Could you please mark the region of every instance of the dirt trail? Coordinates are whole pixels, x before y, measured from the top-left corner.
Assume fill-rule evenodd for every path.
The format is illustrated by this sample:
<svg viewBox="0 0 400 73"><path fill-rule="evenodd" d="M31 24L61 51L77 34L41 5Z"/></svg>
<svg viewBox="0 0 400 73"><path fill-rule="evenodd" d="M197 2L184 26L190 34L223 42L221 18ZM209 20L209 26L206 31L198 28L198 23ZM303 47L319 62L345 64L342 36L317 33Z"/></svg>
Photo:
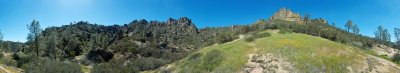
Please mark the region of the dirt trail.
<svg viewBox="0 0 400 73"><path fill-rule="evenodd" d="M0 73L22 73L22 70L17 68L13 68L11 71L9 68L6 68L9 66L1 65L0 66Z"/></svg>
<svg viewBox="0 0 400 73"><path fill-rule="evenodd" d="M0 72L3 73L3 72L6 73L11 73L9 70L5 69L5 68L2 64L0 67Z"/></svg>

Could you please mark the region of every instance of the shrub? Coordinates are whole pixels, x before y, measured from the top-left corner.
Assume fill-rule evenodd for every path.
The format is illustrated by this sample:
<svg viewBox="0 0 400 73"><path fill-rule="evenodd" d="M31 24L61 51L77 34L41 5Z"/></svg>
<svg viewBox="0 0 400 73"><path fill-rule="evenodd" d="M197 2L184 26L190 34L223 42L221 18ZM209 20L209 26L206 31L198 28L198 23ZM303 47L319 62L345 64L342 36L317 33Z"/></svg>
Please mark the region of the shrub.
<svg viewBox="0 0 400 73"><path fill-rule="evenodd" d="M205 70L210 71L214 70L214 69L220 65L223 59L223 56L221 51L220 50L216 50L214 49L207 53L206 54L204 58L203 64L202 64Z"/></svg>
<svg viewBox="0 0 400 73"><path fill-rule="evenodd" d="M169 60L166 60L158 58L149 57L146 57L142 58L138 58L134 60L130 61L125 61L122 59L114 60L116 59L114 59L107 63L101 63L97 65L95 65L91 71L93 73L137 73L141 71L148 70L156 69L170 62Z"/></svg>
<svg viewBox="0 0 400 73"><path fill-rule="evenodd" d="M25 54L21 52L18 52L13 54L12 59L16 60L17 62L17 67L21 67L22 65L27 63L31 61L32 57Z"/></svg>
<svg viewBox="0 0 400 73"><path fill-rule="evenodd" d="M137 66L132 66L124 65L125 62L122 60L111 60L110 62L106 63L102 63L94 66L92 70L91 69L91 73L137 73L139 72L139 68L135 67Z"/></svg>
<svg viewBox="0 0 400 73"><path fill-rule="evenodd" d="M132 62L131 66L135 66L139 68L139 70L143 71L145 70L149 70L156 69L170 62L171 61L157 58L150 57L147 57L145 58L139 58L133 61Z"/></svg>
<svg viewBox="0 0 400 73"><path fill-rule="evenodd" d="M264 33L252 33L252 35L246 38L245 39L246 42L251 42L258 38L267 37L271 36L271 34L266 32L262 32Z"/></svg>
<svg viewBox="0 0 400 73"><path fill-rule="evenodd" d="M245 40L246 42L250 42L254 41L255 37L253 36L248 36L250 37L246 37Z"/></svg>
<svg viewBox="0 0 400 73"><path fill-rule="evenodd" d="M255 37L258 38L267 37L271 36L271 34L267 32L263 32L261 33L255 34Z"/></svg>
<svg viewBox="0 0 400 73"><path fill-rule="evenodd" d="M33 58L32 61L28 63L23 65L22 68L28 73L82 73L81 70L80 66L79 64L67 61L60 62L58 61L53 61L48 58Z"/></svg>
<svg viewBox="0 0 400 73"><path fill-rule="evenodd" d="M285 29L281 29L279 32L280 34L293 33L293 31L289 29L283 28Z"/></svg>
<svg viewBox="0 0 400 73"><path fill-rule="evenodd" d="M0 63L3 64L7 65L8 66L17 66L17 61L14 60L10 58L5 57L1 57L3 58L0 58Z"/></svg>
<svg viewBox="0 0 400 73"><path fill-rule="evenodd" d="M400 54L396 54L392 57L392 61L397 62L395 63L400 63Z"/></svg>
<svg viewBox="0 0 400 73"><path fill-rule="evenodd" d="M220 44L232 41L238 37L235 37L228 33L220 33L217 37L216 39L219 44L220 42Z"/></svg>

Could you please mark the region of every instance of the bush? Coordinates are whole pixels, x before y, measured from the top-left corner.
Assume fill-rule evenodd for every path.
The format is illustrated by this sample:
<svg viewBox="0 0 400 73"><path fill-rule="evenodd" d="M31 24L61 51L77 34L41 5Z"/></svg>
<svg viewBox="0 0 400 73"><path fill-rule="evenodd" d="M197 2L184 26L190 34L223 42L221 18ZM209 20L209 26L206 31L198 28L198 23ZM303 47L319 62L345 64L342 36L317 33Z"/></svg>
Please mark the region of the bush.
<svg viewBox="0 0 400 73"><path fill-rule="evenodd" d="M397 62L395 63L400 63L400 54L396 54L392 57L392 61Z"/></svg>
<svg viewBox="0 0 400 73"><path fill-rule="evenodd" d="M252 33L251 36L250 36L246 38L245 39L246 42L251 42L255 40L256 39L264 37L268 37L272 35L271 34L266 32L262 32L264 33Z"/></svg>
<svg viewBox="0 0 400 73"><path fill-rule="evenodd" d="M156 69L170 62L171 61L157 58L150 57L147 57L145 58L139 58L133 61L132 62L131 66L135 66L141 70L141 71L148 70Z"/></svg>
<svg viewBox="0 0 400 73"><path fill-rule="evenodd" d="M205 58L204 56L204 61L202 65L205 65L201 67L204 67L205 70L210 71L214 70L214 69L220 65L223 59L223 56L221 51L219 50L214 50L216 49L209 51L211 52L206 53Z"/></svg>
<svg viewBox="0 0 400 73"><path fill-rule="evenodd" d="M156 69L168 63L171 61L162 59L150 57L143 57L145 58L140 58L130 61L126 61L122 59L114 60L116 59L114 59L107 63L101 63L97 65L95 65L91 71L93 73L139 73L141 71L147 70L151 70Z"/></svg>
<svg viewBox="0 0 400 73"><path fill-rule="evenodd" d="M91 73L138 73L140 71L139 68L135 67L137 66L132 66L124 65L125 62L122 60L113 60L107 63L102 63L94 66L92 70L91 69Z"/></svg>
<svg viewBox="0 0 400 73"><path fill-rule="evenodd" d="M67 61L60 62L58 61L53 61L48 58L33 58L31 62L28 63L23 65L22 68L26 71L24 72L31 73L82 73L81 70L81 68L79 64Z"/></svg>
<svg viewBox="0 0 400 73"><path fill-rule="evenodd" d="M285 29L281 29L279 32L280 34L293 33L293 31L289 29L283 28Z"/></svg>
<svg viewBox="0 0 400 73"><path fill-rule="evenodd" d="M21 67L22 65L30 62L32 58L32 56L29 56L21 52L18 52L13 54L12 59L16 60L17 62L17 67Z"/></svg>
<svg viewBox="0 0 400 73"><path fill-rule="evenodd" d="M238 37L235 37L228 33L220 33L217 37L216 39L219 44L220 42L220 44L232 41Z"/></svg>
<svg viewBox="0 0 400 73"><path fill-rule="evenodd" d="M10 58L9 58L4 57L0 58L0 63L3 64L7 65L8 66L17 66L17 61L14 60Z"/></svg>
<svg viewBox="0 0 400 73"><path fill-rule="evenodd" d="M254 41L255 37L253 36L248 36L250 37L246 37L245 40L246 42L250 42Z"/></svg>

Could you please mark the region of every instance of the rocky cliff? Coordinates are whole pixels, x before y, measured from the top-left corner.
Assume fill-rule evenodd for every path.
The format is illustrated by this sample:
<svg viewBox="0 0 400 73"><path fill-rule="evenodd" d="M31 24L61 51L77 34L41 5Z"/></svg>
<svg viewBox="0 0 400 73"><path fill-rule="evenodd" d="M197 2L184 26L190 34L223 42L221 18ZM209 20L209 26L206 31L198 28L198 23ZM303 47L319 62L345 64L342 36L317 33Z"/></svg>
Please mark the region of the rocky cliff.
<svg viewBox="0 0 400 73"><path fill-rule="evenodd" d="M282 8L277 12L271 17L270 16L270 20L283 20L290 21L301 22L301 18L300 14L296 13L293 13L290 9Z"/></svg>

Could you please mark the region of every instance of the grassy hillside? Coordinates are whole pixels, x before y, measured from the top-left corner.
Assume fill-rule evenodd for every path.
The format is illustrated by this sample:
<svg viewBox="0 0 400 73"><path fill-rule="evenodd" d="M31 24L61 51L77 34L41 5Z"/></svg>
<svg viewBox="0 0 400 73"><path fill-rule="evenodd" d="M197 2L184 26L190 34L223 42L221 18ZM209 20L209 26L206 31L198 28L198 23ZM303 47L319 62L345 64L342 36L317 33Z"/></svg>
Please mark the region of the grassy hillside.
<svg viewBox="0 0 400 73"><path fill-rule="evenodd" d="M293 33L289 33L283 34L271 32L272 36L257 39L251 42L247 42L243 39L241 39L231 42L223 44L218 44L202 49L175 63L168 66L162 68L161 71L170 71L182 73L205 73L203 72L228 73L243 72L244 68L248 67L248 63L254 60L260 60L258 59L250 59L255 57L253 54L257 54L263 56L271 54L275 57L271 58L281 58L279 59L275 59L270 61L285 62L289 62L287 66L295 68L287 71L293 71L309 73L310 72L326 72L331 73L356 72L360 72L364 71L364 68L358 68L356 67L370 66L370 63L365 64L364 61L368 55L358 48L338 43L318 37L303 34ZM280 65L274 65L275 69L279 69ZM361 69L359 70L352 70L354 69ZM269 65L264 67L270 67Z"/></svg>

